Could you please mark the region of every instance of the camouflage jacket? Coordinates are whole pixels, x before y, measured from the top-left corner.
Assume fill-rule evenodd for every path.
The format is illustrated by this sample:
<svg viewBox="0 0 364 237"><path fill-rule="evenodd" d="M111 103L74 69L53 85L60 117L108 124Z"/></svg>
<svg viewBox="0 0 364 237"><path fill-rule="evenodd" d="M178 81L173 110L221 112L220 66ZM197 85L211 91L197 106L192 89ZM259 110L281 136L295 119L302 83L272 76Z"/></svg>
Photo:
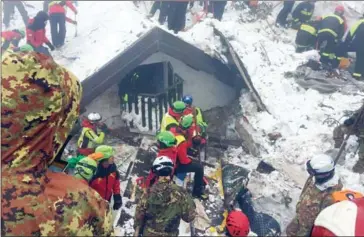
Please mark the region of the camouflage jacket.
<svg viewBox="0 0 364 237"><path fill-rule="evenodd" d="M82 91L80 83L72 73L57 64L50 58L34 52L27 53L10 53L2 57L1 94L1 114L2 118L1 129L1 145L2 201L1 236L109 236L113 233L111 215L107 203L92 189L74 177L61 173L55 173L47 171L48 165L52 162L64 143L79 113L79 107Z"/></svg>
<svg viewBox="0 0 364 237"><path fill-rule="evenodd" d="M332 196L333 192L341 190L343 186L340 181L336 185L326 189L322 191L316 187L313 177L310 177L306 182L301 194L298 202L296 206L296 216L291 224L296 227L294 231L286 234L297 236L309 236L313 225L316 218L321 211L328 206L334 203Z"/></svg>
<svg viewBox="0 0 364 237"><path fill-rule="evenodd" d="M196 207L192 198L180 187L168 180L161 179L151 187L149 194L144 194L141 198L137 206L134 221L134 227L141 226L144 220L144 235L147 236L151 235L166 236L178 236L179 231L180 219L182 218L185 222L189 222L193 221L196 215Z"/></svg>

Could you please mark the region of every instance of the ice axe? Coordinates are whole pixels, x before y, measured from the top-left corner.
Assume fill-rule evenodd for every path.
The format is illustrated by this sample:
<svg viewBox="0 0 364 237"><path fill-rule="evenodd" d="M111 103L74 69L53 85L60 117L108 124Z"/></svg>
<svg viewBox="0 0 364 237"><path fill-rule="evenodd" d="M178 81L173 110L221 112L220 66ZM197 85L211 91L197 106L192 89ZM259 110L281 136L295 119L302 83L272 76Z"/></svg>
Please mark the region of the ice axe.
<svg viewBox="0 0 364 237"><path fill-rule="evenodd" d="M78 26L77 19L77 15L76 13L74 17L75 27L75 33L74 37L77 37L78 31L77 24Z"/></svg>

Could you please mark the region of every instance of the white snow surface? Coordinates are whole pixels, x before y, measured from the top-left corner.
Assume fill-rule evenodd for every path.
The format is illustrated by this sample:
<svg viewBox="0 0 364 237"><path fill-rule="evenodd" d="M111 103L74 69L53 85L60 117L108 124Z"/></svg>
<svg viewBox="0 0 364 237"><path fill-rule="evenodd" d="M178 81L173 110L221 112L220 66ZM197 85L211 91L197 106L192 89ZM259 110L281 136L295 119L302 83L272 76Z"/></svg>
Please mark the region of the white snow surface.
<svg viewBox="0 0 364 237"><path fill-rule="evenodd" d="M294 208L300 192L297 183L293 182L291 177L298 176L302 179L308 176L304 169L306 161L315 154L323 152L333 147L332 134L333 128L322 122L329 116L338 119L342 117L344 110L354 110L359 108L362 102L362 95L345 95L338 93L325 95L313 90L305 90L297 85L292 79L285 79L284 73L292 70L312 56L312 52L299 55L294 52L294 43L295 32L291 30L279 31L272 24L281 6L275 8L273 16L269 16L268 21L261 21L254 23L239 23L239 12L231 8L229 3L226 9L222 22L210 19L206 19L187 32L180 32L178 36L212 55L222 50L219 40L213 36L212 24L222 31L231 41L232 45L243 61L252 79L254 85L271 114L264 112L256 112L255 107L248 103L244 95L241 99L241 105L251 124L255 129L254 136L262 146L262 155L258 158L245 155L241 149L230 149L226 154L234 162L248 168L254 169L261 158L270 162L279 170L267 175L253 174L251 181L251 190L257 199L260 209L271 214L278 219L282 225L282 232L294 214ZM54 52L55 59L75 73L82 80L97 70L105 63L134 42L145 32L155 26L159 25L155 20L150 21L145 18L147 11L142 2L138 10L132 2L112 1L79 1L78 36L74 37L74 31L73 26L68 24L67 42L60 52ZM337 169L346 188L364 192L364 176L352 172L351 169L359 157L349 152L355 150L357 145L355 137L351 137L348 146L350 148L345 160ZM349 26L357 19L364 9L364 3L360 1L318 1L316 5L315 15L325 14L331 12L337 4L342 4L346 7ZM276 130L283 136L272 146L265 135ZM287 191L293 201L287 209L280 200L279 194ZM79 56L76 61L68 61L59 54L67 56ZM15 26L22 25L21 18L17 12ZM272 29L279 32L276 36L266 24L271 23ZM41 7L41 3L32 1L32 5ZM264 55L263 46L267 53L270 63ZM34 16L36 11L32 10L30 16ZM264 198L264 202L259 202L260 198ZM334 108L321 107L327 105ZM151 4L147 2L148 9ZM165 26L160 26L166 30Z"/></svg>

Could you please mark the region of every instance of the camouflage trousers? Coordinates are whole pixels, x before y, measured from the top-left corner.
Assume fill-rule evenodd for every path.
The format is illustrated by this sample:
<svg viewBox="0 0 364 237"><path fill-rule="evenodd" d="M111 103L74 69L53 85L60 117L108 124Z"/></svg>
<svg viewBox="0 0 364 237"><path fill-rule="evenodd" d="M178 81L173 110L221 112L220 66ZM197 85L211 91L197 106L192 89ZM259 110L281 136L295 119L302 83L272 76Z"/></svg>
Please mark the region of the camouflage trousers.
<svg viewBox="0 0 364 237"><path fill-rule="evenodd" d="M346 126L342 124L342 125L336 127L333 132L333 139L335 143L335 148L339 148L344 140L344 137L345 135L350 133L351 128L350 126ZM359 149L358 151L359 159L364 159L364 129L360 129L357 133L353 132L349 135L357 135L358 137Z"/></svg>
<svg viewBox="0 0 364 237"><path fill-rule="evenodd" d="M145 227L144 231L143 236L153 236L170 237L176 237L180 234L178 232L174 233L160 232L158 232L153 229L149 227Z"/></svg>

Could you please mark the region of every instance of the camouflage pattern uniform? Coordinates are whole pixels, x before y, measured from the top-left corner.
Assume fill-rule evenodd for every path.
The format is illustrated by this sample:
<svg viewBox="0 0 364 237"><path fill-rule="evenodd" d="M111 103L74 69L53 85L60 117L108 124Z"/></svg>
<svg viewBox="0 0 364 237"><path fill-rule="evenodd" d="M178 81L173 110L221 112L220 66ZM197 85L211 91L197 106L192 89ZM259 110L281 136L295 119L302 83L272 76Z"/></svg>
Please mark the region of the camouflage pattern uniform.
<svg viewBox="0 0 364 237"><path fill-rule="evenodd" d="M134 228L141 227L144 221L144 236L178 236L179 232L180 219L182 218L185 222L189 222L193 221L196 215L196 207L192 198L181 188L168 179L160 178L151 188L149 193L142 196L137 206L134 221Z"/></svg>
<svg viewBox="0 0 364 237"><path fill-rule="evenodd" d="M358 152L359 160L355 166L354 165L353 170L354 172L363 173L364 171L364 116L361 116L361 118L359 118L358 122L354 128L352 130L352 127L360 113L360 112L362 108L358 111L352 116L342 124L335 128L333 132L333 138L335 142L335 148L339 148L341 145L344 139L345 134L356 135L358 138L359 148Z"/></svg>
<svg viewBox="0 0 364 237"><path fill-rule="evenodd" d="M296 215L295 217L288 226L286 230L287 236L309 236L313 225L316 218L320 211L334 203L332 196L333 192L341 190L343 186L340 180L338 184L323 191L319 190L315 185L313 177L309 177L301 193L300 198L296 206Z"/></svg>
<svg viewBox="0 0 364 237"><path fill-rule="evenodd" d="M96 192L76 178L62 173L53 173L47 169L65 141L79 113L79 105L82 91L80 83L73 74L57 64L50 58L34 52L26 53L8 54L2 58L1 103L1 145L2 201L1 236L110 236L113 231L112 227L111 214L108 209L108 204Z"/></svg>

